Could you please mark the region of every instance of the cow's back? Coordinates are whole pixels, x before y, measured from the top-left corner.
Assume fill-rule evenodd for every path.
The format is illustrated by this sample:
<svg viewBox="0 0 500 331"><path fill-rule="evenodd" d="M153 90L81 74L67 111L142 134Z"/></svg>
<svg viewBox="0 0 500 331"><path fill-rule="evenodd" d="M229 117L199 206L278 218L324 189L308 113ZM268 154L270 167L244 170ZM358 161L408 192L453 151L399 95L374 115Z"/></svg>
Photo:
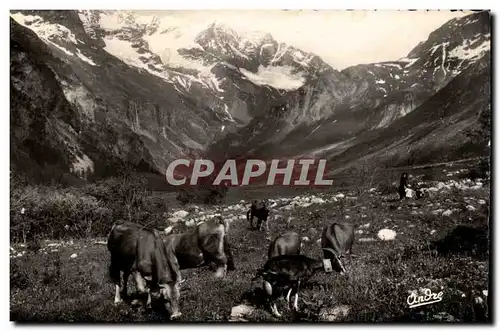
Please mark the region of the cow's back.
<svg viewBox="0 0 500 331"><path fill-rule="evenodd" d="M268 252L268 258L270 258L281 255L296 255L300 254L300 239L299 235L295 232L288 232L278 237L270 244Z"/></svg>
<svg viewBox="0 0 500 331"><path fill-rule="evenodd" d="M173 234L166 236L163 240L167 246L174 252L177 258L179 265L180 269L194 268L200 265L203 261L203 256L198 244L198 238L195 230L192 230L182 234Z"/></svg>
<svg viewBox="0 0 500 331"><path fill-rule="evenodd" d="M331 248L338 252L343 254L349 251L353 245L354 237L354 226L349 223L344 223L337 222L325 227L323 231L322 240L322 248Z"/></svg>
<svg viewBox="0 0 500 331"><path fill-rule="evenodd" d="M137 224L133 223L123 223L119 224L115 224L112 228L108 237L108 241L107 245L108 249L112 256L115 256L121 259L134 259L135 257L137 246L137 241L139 237L140 228Z"/></svg>

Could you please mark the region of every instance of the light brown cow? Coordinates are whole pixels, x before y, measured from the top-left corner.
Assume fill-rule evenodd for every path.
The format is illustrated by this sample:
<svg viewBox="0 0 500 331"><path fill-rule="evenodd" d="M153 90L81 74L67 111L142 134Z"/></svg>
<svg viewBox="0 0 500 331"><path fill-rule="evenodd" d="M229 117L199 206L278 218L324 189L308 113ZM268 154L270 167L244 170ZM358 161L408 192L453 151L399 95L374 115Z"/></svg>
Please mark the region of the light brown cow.
<svg viewBox="0 0 500 331"><path fill-rule="evenodd" d="M352 224L343 222L335 222L323 228L321 243L325 259L331 259L333 263L338 263L341 270L341 274L345 274L346 270L341 261L345 254L348 254L352 256L352 247L354 240L354 227Z"/></svg>
<svg viewBox="0 0 500 331"><path fill-rule="evenodd" d="M181 234L173 234L163 237L164 241L169 248L174 251L181 269L195 268L203 266L212 262L216 264L217 268L215 275L216 278L222 278L226 275L226 270L234 270L235 267L228 238L228 223L220 217L216 217L200 224L192 230Z"/></svg>
<svg viewBox="0 0 500 331"><path fill-rule="evenodd" d="M146 305L150 308L151 302L150 288L158 286L164 298L170 302L171 319L175 319L181 316L179 305L181 275L178 261L172 248L164 244L158 231L146 228L138 224L126 222L127 223L115 223L112 228L108 237L107 247L111 255L110 276L115 284L115 304L121 303L123 297L127 297L127 284L129 276L133 275L139 294L147 297ZM120 280L120 272L124 272L122 282Z"/></svg>

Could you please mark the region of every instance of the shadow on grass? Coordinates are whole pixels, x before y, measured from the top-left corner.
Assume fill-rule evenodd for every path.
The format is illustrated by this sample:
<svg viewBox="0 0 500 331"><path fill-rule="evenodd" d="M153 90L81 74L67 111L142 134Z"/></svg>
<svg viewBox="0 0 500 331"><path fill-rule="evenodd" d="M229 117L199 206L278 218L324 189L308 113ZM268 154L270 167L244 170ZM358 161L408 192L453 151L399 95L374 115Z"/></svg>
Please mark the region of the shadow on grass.
<svg viewBox="0 0 500 331"><path fill-rule="evenodd" d="M443 256L447 256L453 254L468 254L479 259L486 259L488 255L489 244L488 243L488 227L475 227L460 225L451 230L444 238L431 242L431 248L436 249L438 253Z"/></svg>

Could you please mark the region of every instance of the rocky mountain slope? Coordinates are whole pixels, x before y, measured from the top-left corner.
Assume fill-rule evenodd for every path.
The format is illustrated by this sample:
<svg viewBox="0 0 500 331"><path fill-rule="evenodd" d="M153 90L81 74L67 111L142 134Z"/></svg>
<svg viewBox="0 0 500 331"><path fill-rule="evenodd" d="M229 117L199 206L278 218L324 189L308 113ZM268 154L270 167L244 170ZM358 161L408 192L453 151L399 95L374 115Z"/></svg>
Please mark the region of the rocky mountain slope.
<svg viewBox="0 0 500 331"><path fill-rule="evenodd" d="M326 152L332 157L354 145L359 141L358 137L374 132L390 132L398 129L398 120L406 117L420 107L429 108L437 99L457 97L463 88L455 84L456 93L436 94L462 74L461 82L465 84L477 73L468 69L480 62L482 67L489 66L490 58L490 17L488 12L481 12L451 20L433 32L425 42L419 44L404 58L390 62L359 65L347 68L341 71L327 70L316 79L308 81L300 89L290 93L287 101L278 112L270 110L267 114L254 118L250 124L238 132L228 135L222 140L211 146L210 152L223 158L250 152L256 155L270 155L289 156L298 155L319 156ZM485 84L489 84L490 77L488 73L480 76L481 84L468 87L482 100L487 101L490 93L484 91ZM425 125L423 119L416 115L411 117L414 126ZM455 102L454 99L446 99L447 107ZM397 140L392 138L385 135L389 143ZM462 103L459 107L471 107Z"/></svg>
<svg viewBox="0 0 500 331"><path fill-rule="evenodd" d="M436 145L426 132L436 125L426 120L433 109L441 122L448 116L468 127L482 129L478 120L486 116L473 117L473 111L489 115L490 13L482 12L451 20L432 33L426 41L418 45L404 58L389 62L357 65L340 71L334 69L315 55L278 41L267 33L237 30L216 22L199 29L185 30L168 19L151 16L140 16L132 11L11 11L11 134L12 165L34 174L46 173L47 177L70 173L82 178L109 176L125 165L143 171L161 173L174 158L202 155L216 159L256 156L266 158L305 155L335 157L343 152L345 162L385 148L396 140L401 127L420 128L421 150ZM361 146L374 139L368 150ZM452 124L445 127L450 132Z"/></svg>

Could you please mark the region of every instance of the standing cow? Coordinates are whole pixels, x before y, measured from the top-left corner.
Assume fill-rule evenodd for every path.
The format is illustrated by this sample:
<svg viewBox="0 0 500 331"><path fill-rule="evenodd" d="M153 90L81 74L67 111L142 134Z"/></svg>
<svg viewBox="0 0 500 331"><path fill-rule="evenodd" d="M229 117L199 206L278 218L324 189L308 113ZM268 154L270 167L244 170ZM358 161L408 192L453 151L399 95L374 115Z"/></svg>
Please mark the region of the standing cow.
<svg viewBox="0 0 500 331"><path fill-rule="evenodd" d="M228 238L228 225L227 221L223 221L221 217L216 217L200 224L192 230L181 234L172 234L167 236L163 239L165 243L175 254L181 270L191 268L197 268L208 264L212 262L216 264L217 268L215 275L216 278L223 278L227 270L235 270L234 260L232 255Z"/></svg>
<svg viewBox="0 0 500 331"><path fill-rule="evenodd" d="M251 229L254 229L253 223L256 218L257 225L257 229L262 230L264 225L268 230L267 220L270 212L267 208L266 204L264 200L253 200L251 206L246 215L248 220L250 224Z"/></svg>
<svg viewBox="0 0 500 331"><path fill-rule="evenodd" d="M338 265L342 271L341 274L345 274L346 270L341 261L341 258L346 254L352 255L352 247L354 240L354 227L352 224L343 222L335 222L330 225L324 227L322 235L321 242L325 259L329 259Z"/></svg>
<svg viewBox="0 0 500 331"><path fill-rule="evenodd" d="M110 276L115 284L115 304L120 303L123 297L127 297L127 284L129 276L133 275L140 296L147 296L147 308L151 305L150 288L158 286L164 298L170 302L171 312L171 319L175 319L181 316L179 305L181 275L179 265L172 247L165 245L158 231L146 228L138 224L126 222L119 224L114 224L108 237L107 247L111 255ZM122 282L120 280L120 272L124 272Z"/></svg>

